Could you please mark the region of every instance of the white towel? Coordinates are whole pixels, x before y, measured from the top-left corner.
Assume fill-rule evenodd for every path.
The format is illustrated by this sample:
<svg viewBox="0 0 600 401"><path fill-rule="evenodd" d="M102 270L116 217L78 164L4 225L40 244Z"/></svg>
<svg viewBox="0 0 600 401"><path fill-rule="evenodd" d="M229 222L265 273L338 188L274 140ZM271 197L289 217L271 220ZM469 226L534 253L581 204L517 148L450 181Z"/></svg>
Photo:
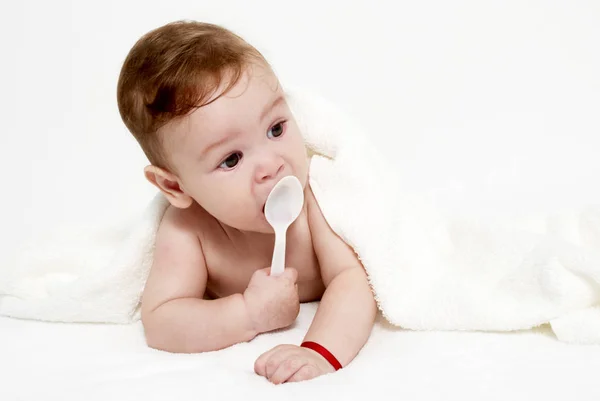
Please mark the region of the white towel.
<svg viewBox="0 0 600 401"><path fill-rule="evenodd" d="M515 221L494 223L446 216L422 197L404 192L380 158L366 133L332 105L317 96L289 89L289 101L307 144L315 152L310 165L310 183L328 223L356 251L366 270L380 309L392 324L414 330L483 330L504 331L526 329L549 322L560 340L600 344L600 207L581 208L566 215L544 216L534 226ZM155 233L167 205L160 193L150 203L146 210L134 219L101 227L75 227L44 246L35 244L0 283L0 314L24 318L57 321L109 322L126 323L139 319L139 300L151 264Z"/></svg>

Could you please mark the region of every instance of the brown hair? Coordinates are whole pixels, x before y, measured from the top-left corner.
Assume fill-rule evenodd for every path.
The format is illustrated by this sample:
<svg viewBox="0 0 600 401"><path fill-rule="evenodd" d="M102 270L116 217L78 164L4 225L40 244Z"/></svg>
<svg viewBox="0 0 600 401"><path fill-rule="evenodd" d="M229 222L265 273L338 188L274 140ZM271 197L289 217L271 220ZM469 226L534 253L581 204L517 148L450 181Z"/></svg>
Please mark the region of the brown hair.
<svg viewBox="0 0 600 401"><path fill-rule="evenodd" d="M247 67L254 61L269 66L261 53L234 33L220 26L193 21L176 21L150 31L138 40L127 55L120 73L117 90L117 98L119 110L123 122L138 142L150 162L158 167L167 168L168 163L164 154L159 129L174 119L184 116L193 110L215 100L235 86ZM227 86L218 96L214 96L221 84L226 73L230 79Z"/></svg>

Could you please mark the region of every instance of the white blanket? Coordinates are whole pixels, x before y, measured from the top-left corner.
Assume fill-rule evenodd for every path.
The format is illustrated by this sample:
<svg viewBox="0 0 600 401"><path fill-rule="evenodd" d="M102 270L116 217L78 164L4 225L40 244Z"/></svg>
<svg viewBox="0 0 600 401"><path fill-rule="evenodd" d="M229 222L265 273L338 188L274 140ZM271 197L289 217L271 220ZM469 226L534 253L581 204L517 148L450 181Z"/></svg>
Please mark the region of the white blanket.
<svg viewBox="0 0 600 401"><path fill-rule="evenodd" d="M422 198L403 192L370 144L372 140L348 118L322 99L290 90L290 103L308 145L315 152L310 165L310 184L328 222L337 233L355 249L366 269L381 311L392 324L414 330L482 330L505 331L531 328L549 322L558 338L565 341L588 343L600 341L600 208L591 206L568 214L542 216L538 221L489 223L449 217ZM45 244L34 243L0 282L0 314L22 318L71 322L107 322L126 323L139 319L139 300L151 264L155 233L168 202L158 194L143 212L133 220L107 223L106 227L71 227Z"/></svg>
<svg viewBox="0 0 600 401"><path fill-rule="evenodd" d="M254 361L264 352L280 344L297 344L301 342L312 321L317 304L302 304L297 321L290 329L261 335L250 341L220 351L197 354L175 354L158 351L146 346L140 321L126 325L100 324L62 324L0 317L0 378L0 401L134 401L196 401L200 399L223 400L297 401L338 399L342 400L481 401L566 401L600 401L600 388L597 383L600 366L600 347L571 345L557 341L548 327L512 333L456 332L418 332L394 328L379 319L368 342L351 364L334 374L322 376L311 381L275 386L253 372Z"/></svg>

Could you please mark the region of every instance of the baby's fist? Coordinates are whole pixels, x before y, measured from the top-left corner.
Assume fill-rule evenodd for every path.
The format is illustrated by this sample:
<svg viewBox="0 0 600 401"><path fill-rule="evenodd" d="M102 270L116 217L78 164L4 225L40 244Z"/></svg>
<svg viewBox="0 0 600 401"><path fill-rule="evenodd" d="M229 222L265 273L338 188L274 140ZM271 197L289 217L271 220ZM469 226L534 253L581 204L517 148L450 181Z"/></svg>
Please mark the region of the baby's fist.
<svg viewBox="0 0 600 401"><path fill-rule="evenodd" d="M334 372L335 370L329 362L315 351L295 345L280 345L263 354L256 360L254 368L256 373L266 378L271 382L275 384L280 384L286 382L294 382L308 380L312 379L321 375Z"/></svg>
<svg viewBox="0 0 600 401"><path fill-rule="evenodd" d="M294 322L298 315L300 308L298 290L296 282L298 275L296 269L290 268L286 268L282 274L278 276L269 276L270 268L258 270L252 276L247 288L243 294L244 299L250 320L254 329L259 333L267 332L289 326Z"/></svg>

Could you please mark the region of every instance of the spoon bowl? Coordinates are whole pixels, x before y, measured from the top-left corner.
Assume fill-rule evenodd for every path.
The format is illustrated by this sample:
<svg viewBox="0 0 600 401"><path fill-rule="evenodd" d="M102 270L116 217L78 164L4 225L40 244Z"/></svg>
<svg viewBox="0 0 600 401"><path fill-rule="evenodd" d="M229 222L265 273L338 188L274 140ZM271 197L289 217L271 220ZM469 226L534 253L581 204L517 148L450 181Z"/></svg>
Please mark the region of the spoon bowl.
<svg viewBox="0 0 600 401"><path fill-rule="evenodd" d="M299 180L294 176L286 176L279 181L272 189L267 199L264 210L266 219L273 228L275 232L275 244L273 254L271 269L271 275L278 275L284 272L285 266L286 232L288 228L297 218L301 212L304 201L304 195L302 186Z"/></svg>

